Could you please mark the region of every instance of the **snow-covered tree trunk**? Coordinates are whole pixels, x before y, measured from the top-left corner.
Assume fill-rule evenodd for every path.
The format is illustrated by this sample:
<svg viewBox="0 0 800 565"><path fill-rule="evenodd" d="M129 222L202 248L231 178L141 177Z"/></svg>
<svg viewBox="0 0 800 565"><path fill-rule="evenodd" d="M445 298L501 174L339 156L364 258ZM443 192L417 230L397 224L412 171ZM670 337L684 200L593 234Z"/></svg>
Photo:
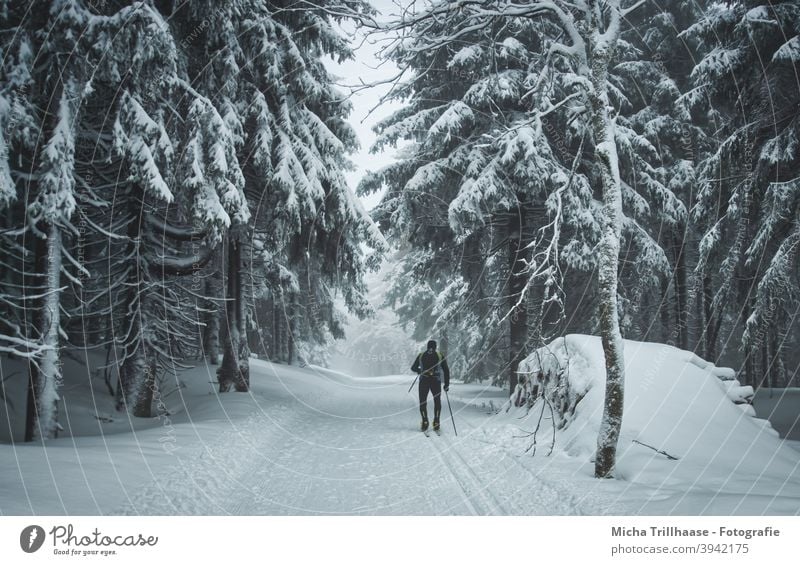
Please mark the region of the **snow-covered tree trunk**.
<svg viewBox="0 0 800 565"><path fill-rule="evenodd" d="M57 414L58 389L61 383L60 336L61 284L63 248L62 229L68 229L76 203L74 196L75 117L76 84L63 69L52 100L59 99L56 111L52 113L52 126L47 143L41 148L37 170L36 192L27 205L28 228L37 239L35 256L36 290L41 296L35 326L40 352L32 358L29 367L34 369L30 376L29 407L34 409L34 415L26 420L33 425L26 435L36 439L46 440L55 436L58 427Z"/></svg>
<svg viewBox="0 0 800 565"><path fill-rule="evenodd" d="M60 341L60 304L62 249L61 231L55 224L51 224L41 231L47 235L43 245L36 246L44 252L37 264L41 264L45 280L42 286L43 296L37 326L41 343L45 348L36 361L31 363L29 399L32 403L33 417L27 419L32 428L26 431L26 440L45 440L55 437L58 425L57 420L57 402L59 398L58 391L61 382Z"/></svg>
<svg viewBox="0 0 800 565"><path fill-rule="evenodd" d="M600 239L598 247L599 323L606 368L606 384L604 410L597 442L595 477L611 477L616 460L616 450L622 423L623 409L624 377L623 344L618 315L618 272L622 217L622 197L615 131L615 122L611 112L607 89L608 69L619 33L619 2L610 7L610 23L603 34L601 22L595 20L595 31L591 34L588 49L592 55L590 73L592 88L589 97L592 129L595 141L595 160L599 167L602 183L602 210Z"/></svg>
<svg viewBox="0 0 800 565"><path fill-rule="evenodd" d="M528 322L527 307L524 301L520 303L520 298L527 283L527 243L522 236L523 229L526 219L524 206L520 205L517 209L510 212L508 218L509 301L510 299L509 334L510 344L508 373L509 395L514 394L518 381L518 365L526 357L528 336Z"/></svg>

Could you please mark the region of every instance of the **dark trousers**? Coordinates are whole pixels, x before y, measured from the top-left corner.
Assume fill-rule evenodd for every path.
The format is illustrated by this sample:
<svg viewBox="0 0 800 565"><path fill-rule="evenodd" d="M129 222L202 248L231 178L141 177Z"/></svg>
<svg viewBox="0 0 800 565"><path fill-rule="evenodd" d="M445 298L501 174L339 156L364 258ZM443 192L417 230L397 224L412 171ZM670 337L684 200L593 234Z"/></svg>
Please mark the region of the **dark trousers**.
<svg viewBox="0 0 800 565"><path fill-rule="evenodd" d="M433 393L434 405L434 422L439 422L441 410L441 383L434 377L421 376L419 379L419 394L420 410L423 421L428 422L427 409L427 398L429 392Z"/></svg>

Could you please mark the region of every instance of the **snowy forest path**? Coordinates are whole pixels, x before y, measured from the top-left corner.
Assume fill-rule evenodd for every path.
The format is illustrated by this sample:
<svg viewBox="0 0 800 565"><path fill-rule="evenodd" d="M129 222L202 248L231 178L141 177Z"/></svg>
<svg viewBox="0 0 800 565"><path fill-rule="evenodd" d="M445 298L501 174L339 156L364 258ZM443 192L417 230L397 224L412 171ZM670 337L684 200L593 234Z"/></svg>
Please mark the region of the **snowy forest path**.
<svg viewBox="0 0 800 565"><path fill-rule="evenodd" d="M148 484L142 486L122 512L131 514L274 515L448 515L582 514L574 499L530 472L523 474L524 484L519 483L520 473L509 473L513 458L499 446L480 441L480 423L487 415L456 401L457 418L466 425L460 437L453 436L444 419L442 435L426 437L416 430L418 415L416 395L408 393L409 378L400 376L360 379L321 369L292 369L269 372L255 363L251 369L253 385L249 395L219 395L220 403L248 403L247 417L218 422L218 432L202 449L178 454L177 464L156 474Z"/></svg>

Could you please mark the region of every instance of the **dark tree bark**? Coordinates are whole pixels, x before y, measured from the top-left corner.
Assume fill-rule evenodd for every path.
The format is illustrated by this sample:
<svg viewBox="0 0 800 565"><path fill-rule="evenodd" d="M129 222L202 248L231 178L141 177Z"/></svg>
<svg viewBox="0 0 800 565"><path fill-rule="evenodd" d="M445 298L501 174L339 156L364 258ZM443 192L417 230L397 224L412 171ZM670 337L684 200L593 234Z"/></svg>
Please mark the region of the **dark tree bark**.
<svg viewBox="0 0 800 565"><path fill-rule="evenodd" d="M747 277L741 272L739 272L737 289L741 306L741 315L740 319L745 321L749 319L752 312L751 295L752 295L750 285L751 279ZM744 383L757 388L759 383L755 380L755 363L758 352L758 343L754 346L752 345L745 349L744 372ZM722 318L722 312L719 317Z"/></svg>
<svg viewBox="0 0 800 565"><path fill-rule="evenodd" d="M149 364L145 358L143 373L143 377L141 384L136 392L134 407L134 416L138 417L149 418L152 416L152 407L156 385L157 365L155 359L150 359Z"/></svg>
<svg viewBox="0 0 800 565"><path fill-rule="evenodd" d="M250 353L246 333L245 321L246 306L244 302L244 295L242 265L242 243L240 239L240 234L234 232L227 235L227 258L226 313L227 327L225 333L224 353L222 363L217 372L220 392L229 392L232 388L239 392L249 391L249 359Z"/></svg>
<svg viewBox="0 0 800 565"><path fill-rule="evenodd" d="M118 370L119 382L117 388L117 398L116 407L119 412L130 409L135 410L136 402L144 377L146 362L146 356L141 315L143 295L141 288L143 274L141 270L140 243L141 228L140 219L138 217L129 222L127 231L128 241L127 256L132 258L136 263L136 267L129 270L122 328L120 334L126 337L122 347L123 361Z"/></svg>
<svg viewBox="0 0 800 565"><path fill-rule="evenodd" d="M294 326L294 322L295 310L293 305L288 305L286 309L286 345L287 349L286 354L286 363L290 365L294 364L296 353Z"/></svg>
<svg viewBox="0 0 800 565"><path fill-rule="evenodd" d="M712 362L716 362L717 354L717 347L716 347L719 324L715 323L713 307L713 291L712 278L709 273L705 273L702 282L702 302L703 306L702 317L702 328L703 342L705 358ZM721 315L719 319L721 323Z"/></svg>
<svg viewBox="0 0 800 565"><path fill-rule="evenodd" d="M676 330L677 346L682 349L689 350L689 344L688 319L689 313L686 256L685 228L681 228L674 236L674 247L676 255L675 268L675 294L676 322L677 326Z"/></svg>
<svg viewBox="0 0 800 565"><path fill-rule="evenodd" d="M673 332L672 334L671 301L671 292L670 285L668 280L663 280L661 286L661 302L659 310L661 322L663 329L663 339L668 343L672 340Z"/></svg>
<svg viewBox="0 0 800 565"><path fill-rule="evenodd" d="M215 365L219 364L220 346L220 320L218 300L221 296L222 284L218 259L214 258L212 265L212 271L205 281L205 296L211 299L206 302L205 308L208 310L205 315L205 325L203 337L203 346L206 358L210 364Z"/></svg>
<svg viewBox="0 0 800 565"><path fill-rule="evenodd" d="M31 442L34 438L34 431L36 424L36 388L38 380L38 369L35 363L29 360L28 367L28 383L26 399L26 413L24 437L24 442Z"/></svg>

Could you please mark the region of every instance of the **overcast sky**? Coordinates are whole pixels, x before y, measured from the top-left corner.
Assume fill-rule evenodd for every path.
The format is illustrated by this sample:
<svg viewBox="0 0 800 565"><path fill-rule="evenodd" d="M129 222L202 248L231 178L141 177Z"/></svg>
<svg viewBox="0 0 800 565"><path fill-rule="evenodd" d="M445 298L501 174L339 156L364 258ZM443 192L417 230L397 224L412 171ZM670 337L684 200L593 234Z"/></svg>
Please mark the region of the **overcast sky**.
<svg viewBox="0 0 800 565"><path fill-rule="evenodd" d="M358 169L345 174L353 190L367 170L376 170L392 162L395 151L391 147L383 153L370 154L369 150L376 138L371 128L380 120L399 108L399 104L385 103L374 109L391 87L387 83L370 88L358 90L352 93L351 101L354 107L349 120L357 134L361 144L361 150L350 157ZM331 61L326 62L330 72L339 77L337 83L343 92L351 92L350 88L361 83L370 84L390 79L397 74L398 70L392 63L378 61L377 53L382 44L375 36L364 41L363 33L353 36L355 51L355 60L345 62L341 64ZM371 0L371 4L380 12L379 21L399 12L395 0ZM363 199L368 211L378 202L379 194ZM347 28L347 32L352 33L353 28Z"/></svg>

